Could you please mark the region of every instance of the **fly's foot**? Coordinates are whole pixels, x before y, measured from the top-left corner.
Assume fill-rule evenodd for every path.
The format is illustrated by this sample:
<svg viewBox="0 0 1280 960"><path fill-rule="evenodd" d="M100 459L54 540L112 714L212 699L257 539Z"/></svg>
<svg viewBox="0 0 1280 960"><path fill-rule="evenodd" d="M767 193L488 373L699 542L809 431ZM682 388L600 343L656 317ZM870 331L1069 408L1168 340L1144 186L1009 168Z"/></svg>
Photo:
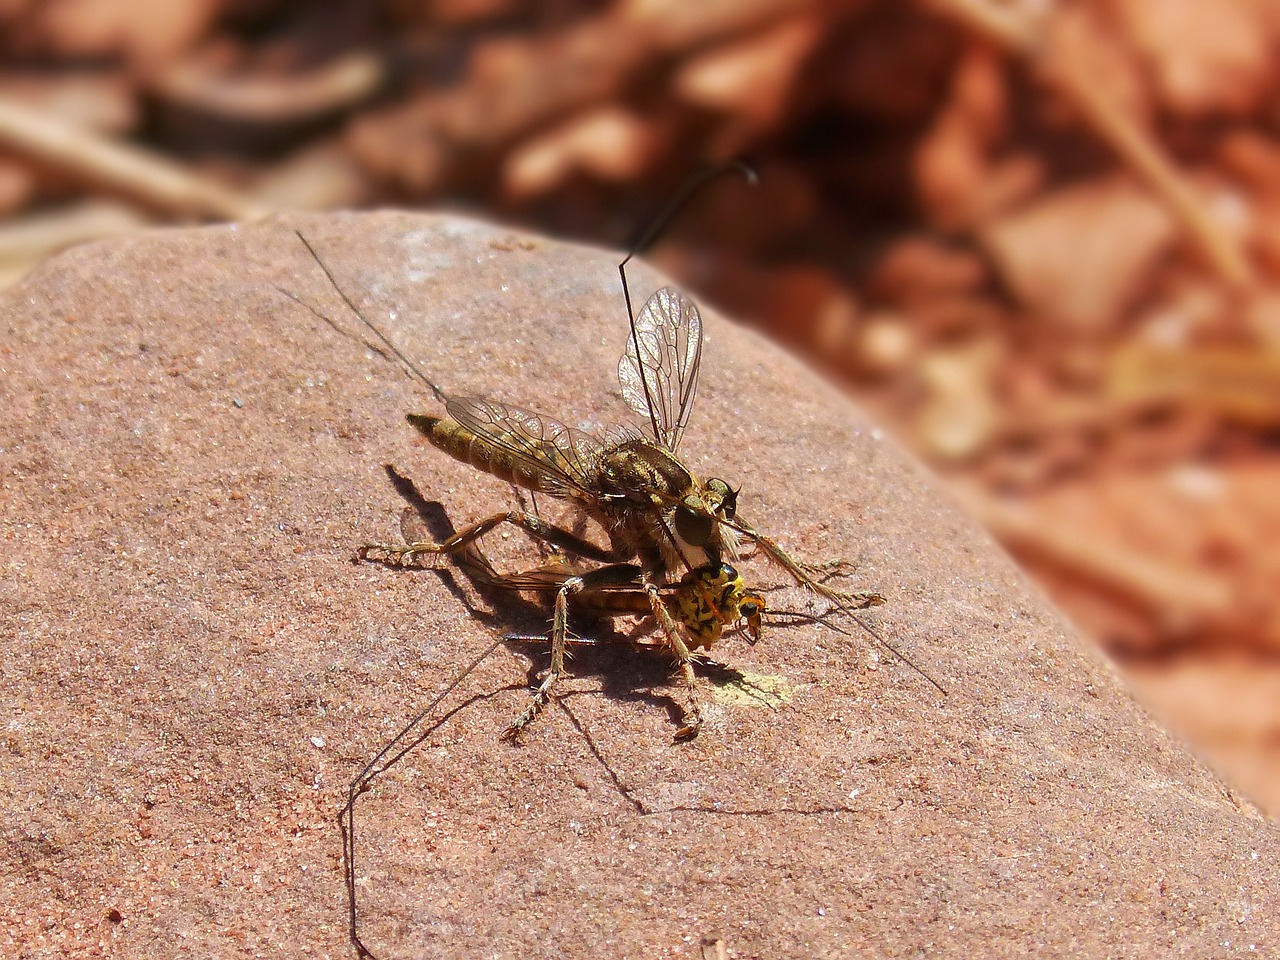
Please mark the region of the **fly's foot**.
<svg viewBox="0 0 1280 960"><path fill-rule="evenodd" d="M817 582L824 582L831 579L844 577L853 574L856 569L856 565L853 561L842 558L836 558L818 563L798 563L800 570L808 577Z"/></svg>
<svg viewBox="0 0 1280 960"><path fill-rule="evenodd" d="M798 563L798 568L806 583L817 592L835 602L843 609L863 609L885 603L885 598L875 591L843 591L826 586L827 581L847 576L855 572L855 564L848 559L838 558L818 563Z"/></svg>
<svg viewBox="0 0 1280 960"><path fill-rule="evenodd" d="M703 718L695 679L692 669L691 661L687 661L680 665L687 690L687 699L686 704L683 708L682 725L674 734L674 739L677 743L694 739L700 731L703 723Z"/></svg>
<svg viewBox="0 0 1280 960"><path fill-rule="evenodd" d="M434 555L441 552L439 545L432 543L410 543L406 544L366 544L357 549L355 559L360 562L371 562L394 568L417 566L416 559L425 555Z"/></svg>
<svg viewBox="0 0 1280 960"><path fill-rule="evenodd" d="M563 665L558 668L554 666L546 675L534 693L530 704L502 734L501 739L505 742L515 742L524 728L535 720L549 700L551 688L555 682L563 673Z"/></svg>
<svg viewBox="0 0 1280 960"><path fill-rule="evenodd" d="M700 708L696 699L691 699L689 705L685 710L682 719L682 725L675 733L673 737L675 742L682 742L689 741L697 737L701 729L703 721Z"/></svg>
<svg viewBox="0 0 1280 960"><path fill-rule="evenodd" d="M674 741L681 742L694 739L701 730L703 720L696 679L693 669L693 661L697 658L693 655L686 654L686 658L677 665L687 692L686 704L682 708L681 725L674 734Z"/></svg>
<svg viewBox="0 0 1280 960"><path fill-rule="evenodd" d="M531 706L521 713L508 727L502 734L500 738L503 742L513 743L517 742L524 728L533 721L540 711L539 707Z"/></svg>
<svg viewBox="0 0 1280 960"><path fill-rule="evenodd" d="M875 606L883 605L886 601L885 597L873 591L856 591L852 592L838 591L832 591L832 596L839 604L842 609L864 609Z"/></svg>
<svg viewBox="0 0 1280 960"><path fill-rule="evenodd" d="M508 727L503 733L500 738L503 742L514 743L518 741L523 730L536 719L545 705L547 697L540 692L535 695L534 700Z"/></svg>

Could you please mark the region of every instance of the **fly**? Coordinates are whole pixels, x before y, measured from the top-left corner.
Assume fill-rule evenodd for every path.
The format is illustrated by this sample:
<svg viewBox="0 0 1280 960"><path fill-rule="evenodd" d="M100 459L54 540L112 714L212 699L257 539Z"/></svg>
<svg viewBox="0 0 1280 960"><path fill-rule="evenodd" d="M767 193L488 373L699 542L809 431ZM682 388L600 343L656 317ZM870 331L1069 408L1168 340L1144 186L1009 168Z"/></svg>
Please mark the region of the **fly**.
<svg viewBox="0 0 1280 960"><path fill-rule="evenodd" d="M702 321L696 305L678 289L663 286L635 314L625 269L635 252L618 264L629 321L629 336L617 368L623 399L645 420L645 426L617 425L595 433L572 428L548 416L487 397L449 395L433 382L356 307L304 237L298 235L346 304L361 321L444 406L444 416L410 413L406 418L430 443L454 458L534 493L567 502L602 531L609 544L607 548L525 510L505 510L474 523L444 541L369 545L359 549L359 557L394 567L409 566L422 555L459 557L486 534L504 523L520 527L537 540L600 566L566 579L555 594L556 625L566 622L570 596L618 580L617 564L636 570L635 585L643 591L683 677L688 699L677 740L696 737L702 722L689 646L667 616L661 589L689 572L736 559L743 537L798 582L848 610L884 602L876 593L848 593L831 589L823 579L844 569L841 562L818 566L800 563L738 512L738 491L722 478L700 478L677 456L697 391L702 355ZM524 711L509 726L504 736L513 739L538 715L564 670L566 631L558 626L552 633L551 667ZM718 167L687 185L636 245L640 250L705 181L725 170ZM749 167L738 168L754 179Z"/></svg>
<svg viewBox="0 0 1280 960"><path fill-rule="evenodd" d="M709 650L728 631L743 632L753 644L759 638L767 611L763 595L748 587L733 564L744 538L797 582L834 603L824 616L769 610L770 622L815 621L847 634L828 617L884 602L878 594L841 592L826 585L826 577L842 572L842 562L816 566L799 562L738 512L738 491L722 478L700 478L679 459L679 449L697 392L703 341L701 318L695 304L676 288L662 287L634 312L625 268L635 252L618 264L630 328L617 373L623 396L644 426L619 425L594 433L575 429L549 417L487 397L449 395L431 380L355 306L301 232L299 238L349 309L373 335L444 407L443 415L408 413L408 421L435 446L456 459L527 490L570 504L601 531L609 546L602 547L573 529L547 522L523 507L491 515L441 540L362 546L359 558L394 566L415 566L417 558L448 556L479 583L552 599L551 667L525 710L509 725L503 737L513 740L540 712L565 669L570 607L600 616L651 615L658 624L662 644L675 658L688 691L688 705L676 739L695 737L702 723L692 665L697 652ZM355 805L373 781L434 730L424 720L503 640L498 638L369 761L352 782L341 815L351 940L362 956L370 956L357 933ZM516 573L498 573L483 555L480 539L503 523L515 525L562 555L563 561ZM642 249L700 185L725 169L719 168L688 184L636 245ZM855 617L859 627L918 672L914 664ZM293 295L284 293L331 325L331 320ZM750 180L755 174L737 163Z"/></svg>

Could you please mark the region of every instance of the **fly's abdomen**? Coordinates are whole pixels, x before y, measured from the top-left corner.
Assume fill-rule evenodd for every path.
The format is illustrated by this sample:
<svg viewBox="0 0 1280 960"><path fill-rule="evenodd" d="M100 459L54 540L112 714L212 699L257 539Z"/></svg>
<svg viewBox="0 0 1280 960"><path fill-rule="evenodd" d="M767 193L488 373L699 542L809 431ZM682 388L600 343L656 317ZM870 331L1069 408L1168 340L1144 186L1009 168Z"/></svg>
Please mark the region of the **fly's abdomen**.
<svg viewBox="0 0 1280 960"><path fill-rule="evenodd" d="M536 462L505 449L450 419L409 413L406 419L428 439L431 444L455 459L498 478L536 492L557 493L559 489L547 472L538 468Z"/></svg>

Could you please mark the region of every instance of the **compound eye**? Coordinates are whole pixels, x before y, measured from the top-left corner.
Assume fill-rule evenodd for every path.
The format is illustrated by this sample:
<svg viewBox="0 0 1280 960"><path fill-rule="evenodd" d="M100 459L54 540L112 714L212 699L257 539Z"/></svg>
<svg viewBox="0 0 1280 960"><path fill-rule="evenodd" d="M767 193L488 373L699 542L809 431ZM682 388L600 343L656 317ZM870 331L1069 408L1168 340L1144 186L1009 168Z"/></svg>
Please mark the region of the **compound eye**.
<svg viewBox="0 0 1280 960"><path fill-rule="evenodd" d="M736 513L736 506L738 491L733 490L726 482L718 478L711 478L706 483L706 489L712 498L719 501L718 512L726 519L731 521L735 519Z"/></svg>
<svg viewBox="0 0 1280 960"><path fill-rule="evenodd" d="M716 522L714 518L687 505L683 505L677 508L674 520L677 534L687 544L697 547L705 547L711 539Z"/></svg>

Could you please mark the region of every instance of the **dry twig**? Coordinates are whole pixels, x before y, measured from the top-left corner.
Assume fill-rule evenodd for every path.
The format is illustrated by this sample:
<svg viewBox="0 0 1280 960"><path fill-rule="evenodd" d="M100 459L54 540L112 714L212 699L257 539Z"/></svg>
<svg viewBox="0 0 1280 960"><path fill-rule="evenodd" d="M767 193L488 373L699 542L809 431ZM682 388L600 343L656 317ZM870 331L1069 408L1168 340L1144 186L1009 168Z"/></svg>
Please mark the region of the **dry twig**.
<svg viewBox="0 0 1280 960"><path fill-rule="evenodd" d="M8 100L0 99L0 147L9 153L136 200L153 208L184 216L236 220L258 219L268 212L237 191L191 173L176 164L143 149L110 140Z"/></svg>

